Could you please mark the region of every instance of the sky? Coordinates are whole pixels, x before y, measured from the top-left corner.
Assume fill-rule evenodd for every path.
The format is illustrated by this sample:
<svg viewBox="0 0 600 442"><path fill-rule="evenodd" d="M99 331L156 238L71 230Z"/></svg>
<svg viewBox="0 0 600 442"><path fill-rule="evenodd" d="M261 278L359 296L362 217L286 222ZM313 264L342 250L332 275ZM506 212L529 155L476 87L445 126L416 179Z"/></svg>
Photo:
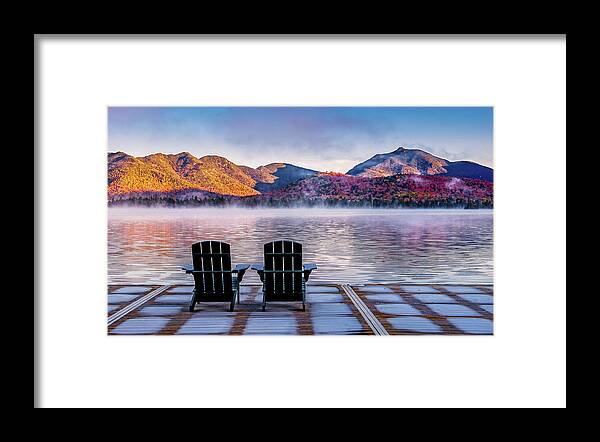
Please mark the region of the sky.
<svg viewBox="0 0 600 442"><path fill-rule="evenodd" d="M143 156L158 152L169 153L189 152L195 156L214 155L222 156L239 165L254 167L276 162L287 163L322 171L345 172L376 154L390 152L401 146L408 148L418 148L452 161L468 160L492 167L493 153L493 107L108 107L108 151L122 151L135 156Z"/></svg>

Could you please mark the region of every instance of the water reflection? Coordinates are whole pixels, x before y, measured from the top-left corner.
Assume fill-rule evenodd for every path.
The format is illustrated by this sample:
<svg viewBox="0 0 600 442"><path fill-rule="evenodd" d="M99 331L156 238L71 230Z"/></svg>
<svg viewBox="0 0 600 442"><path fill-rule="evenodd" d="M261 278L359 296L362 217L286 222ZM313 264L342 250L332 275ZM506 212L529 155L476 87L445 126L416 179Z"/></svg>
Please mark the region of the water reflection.
<svg viewBox="0 0 600 442"><path fill-rule="evenodd" d="M262 244L277 239L292 239L304 243L305 261L318 263L319 268L311 277L311 281L384 282L406 282L480 284L492 284L493 270L493 230L492 211L442 210L367 210L277 209L136 209L110 208L108 224L108 276L110 284L191 283L191 279L180 271L180 265L190 261L190 247L193 242L208 239L225 241L231 243L234 262L262 262ZM247 281L257 282L258 278L251 273Z"/></svg>

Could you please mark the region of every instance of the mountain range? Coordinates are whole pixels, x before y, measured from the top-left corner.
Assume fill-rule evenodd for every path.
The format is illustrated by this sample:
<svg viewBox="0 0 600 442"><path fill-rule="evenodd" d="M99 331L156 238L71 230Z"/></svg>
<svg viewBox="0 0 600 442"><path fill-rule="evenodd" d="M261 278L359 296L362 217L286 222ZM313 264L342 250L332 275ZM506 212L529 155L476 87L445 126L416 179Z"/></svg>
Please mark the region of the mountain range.
<svg viewBox="0 0 600 442"><path fill-rule="evenodd" d="M305 203L309 201L352 201L357 202L372 201L375 195L391 202L409 199L420 201L448 201L457 197L460 201L474 199L491 203L493 188L493 169L466 160L453 162L435 156L422 150L400 147L392 152L378 154L352 168L345 174L321 172L285 163L273 163L255 168L236 164L223 157L212 155L197 158L188 152L173 154L158 153L136 158L121 151L108 153L108 203L141 199L157 201L167 198L177 201L204 201L230 199L251 200L250 204L267 203L272 206L275 201L291 201Z"/></svg>
<svg viewBox="0 0 600 442"><path fill-rule="evenodd" d="M382 177L400 174L433 175L449 176L460 178L475 178L493 182L493 169L470 161L449 161L438 157L419 149L407 149L401 146L393 152L375 155L366 161L357 165L346 173L350 175L368 177Z"/></svg>
<svg viewBox="0 0 600 442"><path fill-rule="evenodd" d="M223 157L211 155L197 158L187 152L176 154L165 154L159 153L141 157L134 157L123 152L108 153L108 198L118 198L133 194L172 192L194 192L199 194L237 196L242 197L256 195L278 189L299 180L316 175L320 172L284 163L274 163L255 168L237 165Z"/></svg>

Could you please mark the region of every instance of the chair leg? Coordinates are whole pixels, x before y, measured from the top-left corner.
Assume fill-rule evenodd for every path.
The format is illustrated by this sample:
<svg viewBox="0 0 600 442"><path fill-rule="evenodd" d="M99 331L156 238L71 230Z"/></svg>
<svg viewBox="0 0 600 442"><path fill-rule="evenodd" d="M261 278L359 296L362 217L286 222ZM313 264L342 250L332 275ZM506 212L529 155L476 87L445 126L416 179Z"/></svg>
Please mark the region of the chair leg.
<svg viewBox="0 0 600 442"><path fill-rule="evenodd" d="M196 297L195 288L193 293L192 298L190 302L188 310L190 311L188 312L194 312L196 301Z"/></svg>
<svg viewBox="0 0 600 442"><path fill-rule="evenodd" d="M237 293L238 292L234 292L230 305L229 311L232 312L234 311L235 304Z"/></svg>
<svg viewBox="0 0 600 442"><path fill-rule="evenodd" d="M303 288L302 295L302 310L303 312L306 311L306 290L307 289Z"/></svg>

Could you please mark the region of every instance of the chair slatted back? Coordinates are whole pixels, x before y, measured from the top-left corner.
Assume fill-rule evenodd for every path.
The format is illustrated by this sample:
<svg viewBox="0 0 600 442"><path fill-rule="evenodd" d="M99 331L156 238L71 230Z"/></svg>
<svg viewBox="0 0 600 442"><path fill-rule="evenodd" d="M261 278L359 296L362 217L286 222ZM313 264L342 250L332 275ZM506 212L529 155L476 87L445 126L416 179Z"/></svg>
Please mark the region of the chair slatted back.
<svg viewBox="0 0 600 442"><path fill-rule="evenodd" d="M212 241L205 241L192 244L192 261L195 270L205 272L203 273L193 273L196 291L205 295L222 295L232 293L232 282L230 245L224 242Z"/></svg>
<svg viewBox="0 0 600 442"><path fill-rule="evenodd" d="M303 283L302 244L291 241L275 241L264 245L264 267L265 291L270 295L275 296L288 297L302 293Z"/></svg>

